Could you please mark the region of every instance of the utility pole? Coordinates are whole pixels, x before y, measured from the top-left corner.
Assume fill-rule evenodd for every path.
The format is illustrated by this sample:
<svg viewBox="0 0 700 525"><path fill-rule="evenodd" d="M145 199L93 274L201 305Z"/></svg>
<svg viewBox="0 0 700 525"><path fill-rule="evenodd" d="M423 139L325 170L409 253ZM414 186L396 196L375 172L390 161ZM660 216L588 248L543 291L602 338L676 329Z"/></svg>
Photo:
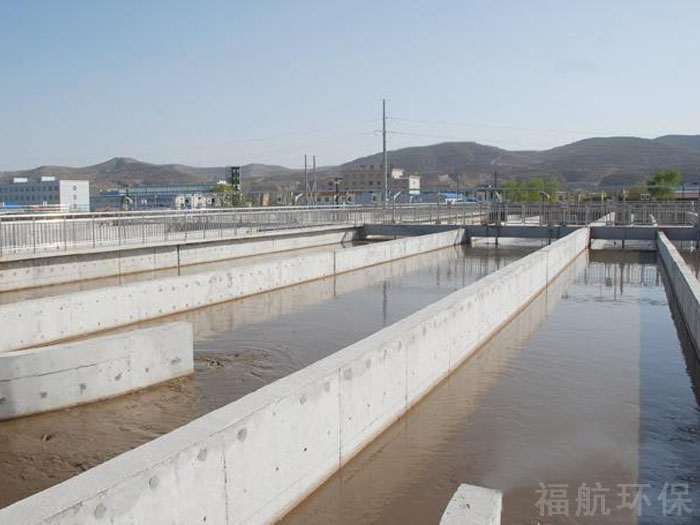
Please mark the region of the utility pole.
<svg viewBox="0 0 700 525"><path fill-rule="evenodd" d="M312 198L312 202L315 206L316 202L317 180L316 177L316 157L317 156L313 155L313 166L312 170L313 178L313 183L311 192Z"/></svg>
<svg viewBox="0 0 700 525"><path fill-rule="evenodd" d="M335 205L339 205L339 187L340 183L343 179L340 177L334 177L333 181L335 189L334 200Z"/></svg>
<svg viewBox="0 0 700 525"><path fill-rule="evenodd" d="M494 193L493 198L495 202L497 200L496 195L497 195L498 183L498 178L497 171L494 171Z"/></svg>
<svg viewBox="0 0 700 525"><path fill-rule="evenodd" d="M388 177L388 164L387 159L386 136L386 101L384 98L382 101L382 124L383 122L382 131L383 155L384 181L384 199L385 205L388 205L389 196Z"/></svg>
<svg viewBox="0 0 700 525"><path fill-rule="evenodd" d="M308 203L308 193L309 187L308 182L307 161L307 154L304 154L304 182L305 180L304 189L304 204L307 205Z"/></svg>

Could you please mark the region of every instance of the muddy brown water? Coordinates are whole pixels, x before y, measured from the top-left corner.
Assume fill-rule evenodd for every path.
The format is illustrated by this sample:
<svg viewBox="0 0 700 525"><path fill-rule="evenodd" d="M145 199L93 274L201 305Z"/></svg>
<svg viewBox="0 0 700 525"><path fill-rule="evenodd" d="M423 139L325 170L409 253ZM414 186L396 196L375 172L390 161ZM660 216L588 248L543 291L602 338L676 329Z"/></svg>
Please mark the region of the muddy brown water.
<svg viewBox="0 0 700 525"><path fill-rule="evenodd" d="M593 251L580 257L560 278L464 364L287 516L285 524L342 523L436 523L460 482L496 488L504 492L503 524L619 524L700 523L700 387L698 359L672 301L668 299L654 253ZM586 487L597 489L597 507L591 506L595 495L586 497ZM635 502L624 494L640 496L631 509L623 504Z"/></svg>
<svg viewBox="0 0 700 525"><path fill-rule="evenodd" d="M515 243L498 246L454 247L201 309L138 325L142 326L174 320L186 320L193 323L195 335L195 373L193 377L178 380L114 399L55 412L0 423L0 507L49 487L163 434L338 350L537 249L541 243ZM77 285L84 289L98 284L88 282ZM136 278L161 277L160 273Z"/></svg>

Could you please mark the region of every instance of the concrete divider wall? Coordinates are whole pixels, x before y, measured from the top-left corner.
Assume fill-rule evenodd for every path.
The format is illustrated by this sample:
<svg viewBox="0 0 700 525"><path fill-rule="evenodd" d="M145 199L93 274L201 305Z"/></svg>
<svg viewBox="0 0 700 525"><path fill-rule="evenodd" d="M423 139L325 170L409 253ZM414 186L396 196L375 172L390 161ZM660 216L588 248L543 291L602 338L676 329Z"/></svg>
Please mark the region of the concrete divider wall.
<svg viewBox="0 0 700 525"><path fill-rule="evenodd" d="M356 239L359 235L356 228L323 227L312 229L297 229L282 233L277 232L241 238L200 240L196 242L163 243L148 247L135 247L105 250L93 253L52 254L41 257L10 261L0 261L0 292L99 278L124 275L236 258L339 243Z"/></svg>
<svg viewBox="0 0 700 525"><path fill-rule="evenodd" d="M3 328L0 334L0 352L30 347L166 315L309 280L333 274L333 252L327 252L295 256L275 261L233 267L229 270L202 273L189 276L177 277L135 283L0 305L0 317L3 321Z"/></svg>
<svg viewBox="0 0 700 525"><path fill-rule="evenodd" d="M247 325L299 311L314 305L360 289L370 287L385 280L392 283L409 273L426 269L464 255L461 247L456 246L427 254L421 254L374 267L371 272L349 272L307 283L278 290L273 293L260 294L241 299L243 308L233 309L226 303L172 315L173 320L189 322L193 324L195 332L195 340L208 337L218 332L235 330Z"/></svg>
<svg viewBox="0 0 700 525"><path fill-rule="evenodd" d="M185 426L54 487L0 510L0 523L126 523L261 523L273 520L291 508L409 408L437 382L471 354L547 285L567 265L566 254L579 254L588 245L588 229L584 228L340 351L202 417Z"/></svg>
<svg viewBox="0 0 700 525"><path fill-rule="evenodd" d="M411 442L411 447L424 447L428 449L452 435L454 430L466 421L478 404L469 402L474 396L486 390L520 353L524 344L533 337L551 312L556 308L571 285L581 275L589 262L584 252L576 258L546 289L529 303L497 334L480 349L468 358L467 366L456 367L444 383L439 384L427 394L432 397L405 415L405 422L387 429L359 453L358 463L352 466L353 479L350 485L354 487L379 483L396 491L401 492L411 488L414 472L423 472L430 467L428 458L421 456L403 457L400 464L392 464L392 469L387 471L385 463L373 461L372 452L397 443L394 454L400 451L407 440ZM321 490L326 493L341 490L341 485L345 486L342 475L334 477ZM440 405L444 410L441 414L440 421L435 421L433 408ZM434 475L442 475L432 470Z"/></svg>
<svg viewBox="0 0 700 525"><path fill-rule="evenodd" d="M453 231L329 252L293 255L282 259L232 267L231 269L129 284L48 297L0 305L0 317L3 321L3 329L0 333L0 352L31 347L167 315L324 277L452 245L461 239L463 230Z"/></svg>
<svg viewBox="0 0 700 525"><path fill-rule="evenodd" d="M675 247L663 232L659 231L657 235L657 251L666 269L672 290L698 356L700 359L700 283Z"/></svg>
<svg viewBox="0 0 700 525"><path fill-rule="evenodd" d="M310 232L303 230L294 230L293 235L287 232L283 236L278 233L273 236L264 236L258 239L248 239L244 242L233 243L229 242L222 242L202 244L183 245L180 249L180 265L190 265L222 260L287 251L326 245L338 244L358 239L358 230L354 228L335 228L330 231L323 231L329 228L323 228Z"/></svg>
<svg viewBox="0 0 700 525"><path fill-rule="evenodd" d="M77 405L115 396L188 374L193 373L193 335L191 323L177 322L125 333L41 348L0 354L0 420L12 418Z"/></svg>
<svg viewBox="0 0 700 525"><path fill-rule="evenodd" d="M360 268L435 250L464 242L464 229L458 228L443 232L376 243L371 245L348 248L335 252L335 265L336 273L342 273Z"/></svg>

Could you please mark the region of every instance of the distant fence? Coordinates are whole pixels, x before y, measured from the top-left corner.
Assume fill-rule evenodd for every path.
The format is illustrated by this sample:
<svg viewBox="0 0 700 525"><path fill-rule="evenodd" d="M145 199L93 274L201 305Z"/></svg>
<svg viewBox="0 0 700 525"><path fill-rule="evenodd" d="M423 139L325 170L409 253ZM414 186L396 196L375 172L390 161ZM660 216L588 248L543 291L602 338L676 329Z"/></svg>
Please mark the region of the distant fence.
<svg viewBox="0 0 700 525"><path fill-rule="evenodd" d="M366 206L299 206L131 212L17 214L0 215L0 257L17 254L105 247L234 237L258 232L328 225L360 225L368 223L416 223L491 224L502 223L587 225L605 216L614 217L615 225L698 225L698 206L694 203L667 203L645 202L609 203L480 203L406 204Z"/></svg>

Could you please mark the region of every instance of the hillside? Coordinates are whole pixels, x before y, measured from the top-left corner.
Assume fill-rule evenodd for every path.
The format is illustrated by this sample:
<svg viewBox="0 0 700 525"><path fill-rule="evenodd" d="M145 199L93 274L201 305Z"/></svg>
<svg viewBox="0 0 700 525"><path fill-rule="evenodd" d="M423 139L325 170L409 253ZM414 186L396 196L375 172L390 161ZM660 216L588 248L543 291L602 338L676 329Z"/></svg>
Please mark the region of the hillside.
<svg viewBox="0 0 700 525"><path fill-rule="evenodd" d="M630 137L603 137L586 139L562 146L540 151L512 151L473 142L449 142L425 146L405 148L389 152L389 162L410 172L423 174L424 189L445 188L458 188L492 182L496 171L500 180L512 177L557 177L564 185L580 187L611 187L632 185L635 181L651 176L658 168L679 168L687 180L700 180L700 135L667 135L653 139ZM0 180L9 180L14 176L37 177L43 175L91 180L93 191L120 186L212 182L227 177L226 167L195 167L178 164L157 165L125 157L116 157L108 161L91 166L81 167L44 166L24 171L0 172ZM242 167L241 177L244 191L302 190L303 172L280 166L261 164L249 164ZM382 155L378 153L337 166L319 169L317 178L320 182L344 169L371 164L381 164Z"/></svg>
<svg viewBox="0 0 700 525"><path fill-rule="evenodd" d="M58 178L72 178L82 180L91 180L92 191L109 188L139 185L190 184L212 182L228 178L227 168L223 167L195 167L178 164L156 165L125 157L116 157L102 163L84 167L44 166L28 170L0 172L0 181L8 181L15 177L23 177L36 178L42 176L54 176ZM282 177L294 171L284 167L259 164L251 164L241 167L241 176L243 181L255 185L259 179L267 180L277 177Z"/></svg>
<svg viewBox="0 0 700 525"><path fill-rule="evenodd" d="M700 174L700 136L669 135L653 139L645 139L633 137L611 137L586 139L552 149L539 151L511 151L471 142L451 142L427 146L407 148L390 152L389 159L391 164L424 174L424 187L456 187L492 182L496 171L501 178L541 176L548 177L556 176L561 182L572 186L593 187L600 186L604 187L625 186L643 178L651 176L657 168L676 168L681 170L687 178L697 179ZM381 153L348 162L344 167L381 163Z"/></svg>

